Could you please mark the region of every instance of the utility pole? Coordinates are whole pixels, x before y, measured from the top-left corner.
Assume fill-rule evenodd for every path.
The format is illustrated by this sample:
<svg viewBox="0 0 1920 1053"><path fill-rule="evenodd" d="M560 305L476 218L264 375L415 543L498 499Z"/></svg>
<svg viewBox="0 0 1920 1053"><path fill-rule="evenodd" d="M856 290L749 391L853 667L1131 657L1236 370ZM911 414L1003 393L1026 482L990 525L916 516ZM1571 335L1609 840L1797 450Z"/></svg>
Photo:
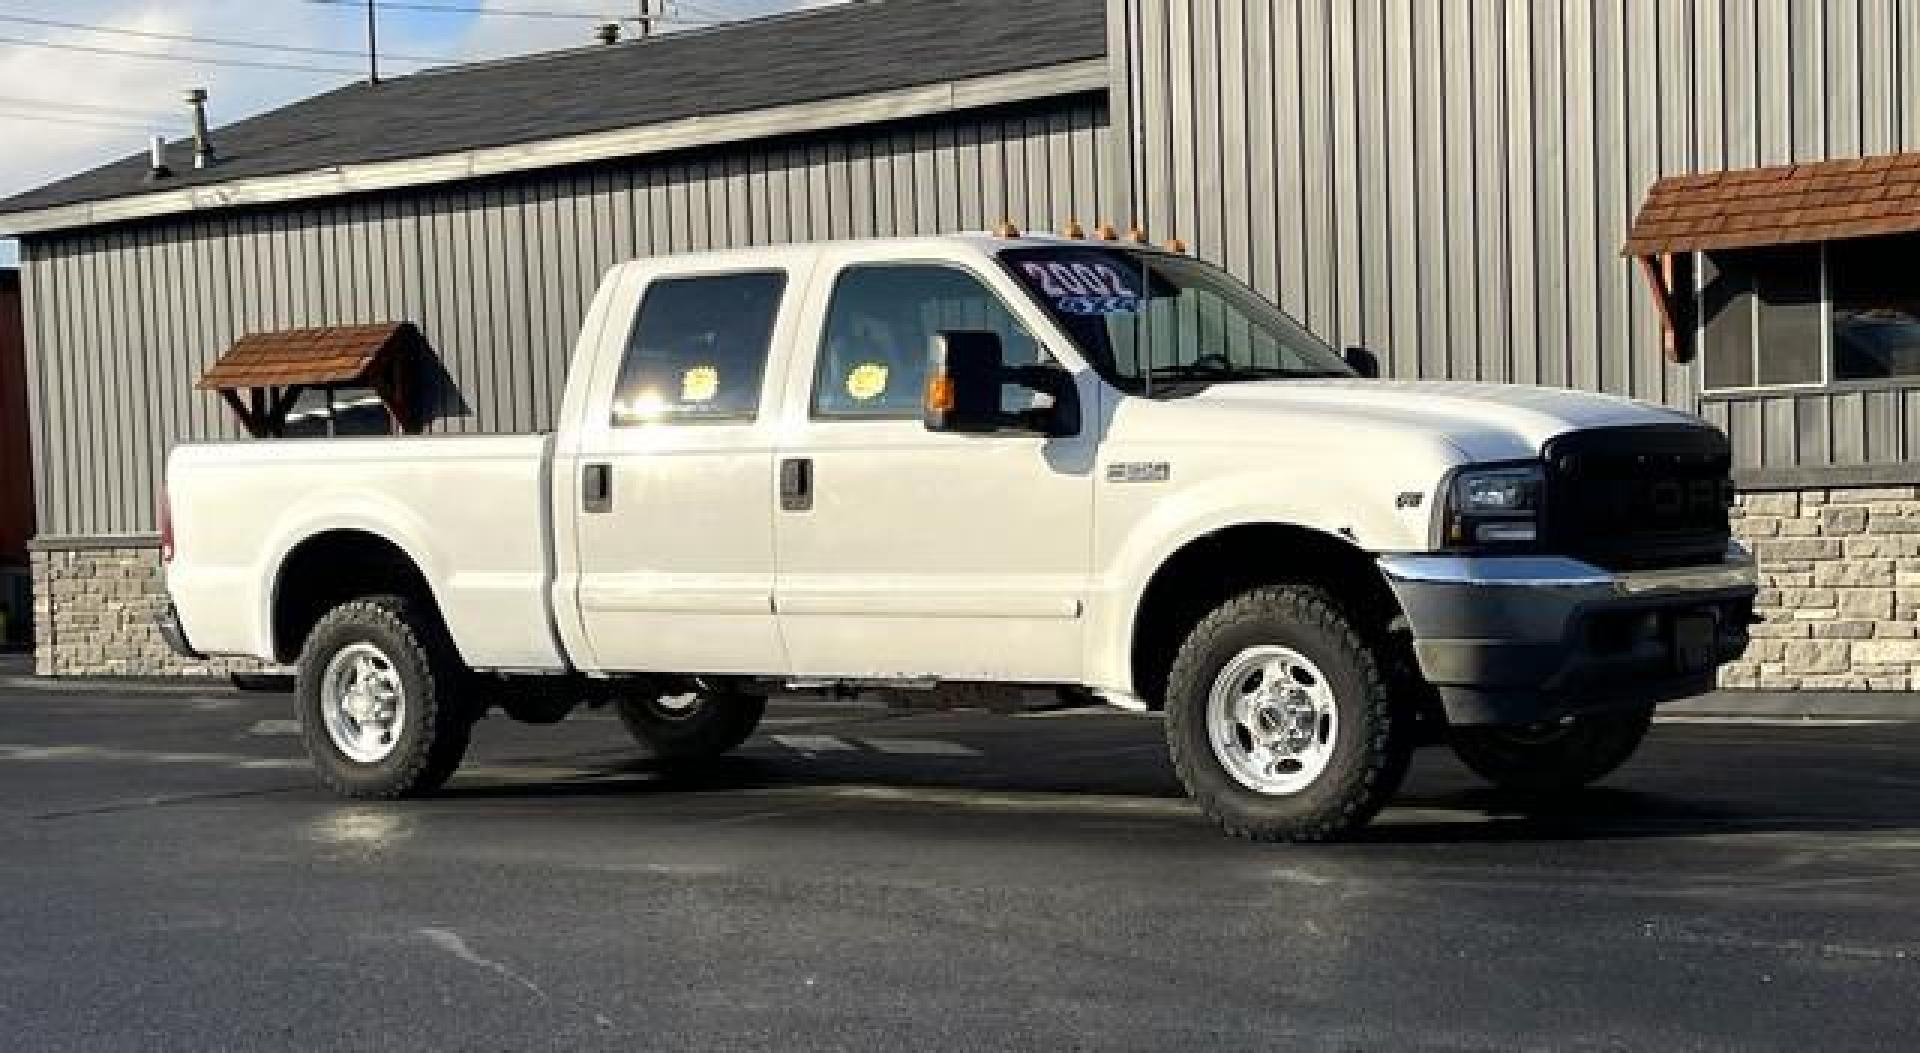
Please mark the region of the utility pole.
<svg viewBox="0 0 1920 1053"><path fill-rule="evenodd" d="M366 0L366 28L369 75L369 84L379 84L379 72L377 54L377 7L376 0Z"/></svg>

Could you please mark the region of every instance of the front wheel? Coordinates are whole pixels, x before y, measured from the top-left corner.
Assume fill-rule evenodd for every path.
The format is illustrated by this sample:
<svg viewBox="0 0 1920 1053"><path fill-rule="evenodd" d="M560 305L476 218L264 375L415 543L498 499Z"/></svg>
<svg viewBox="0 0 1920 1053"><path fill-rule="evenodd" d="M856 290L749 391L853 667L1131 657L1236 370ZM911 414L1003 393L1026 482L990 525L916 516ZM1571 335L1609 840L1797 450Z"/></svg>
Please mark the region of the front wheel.
<svg viewBox="0 0 1920 1053"><path fill-rule="evenodd" d="M647 759L664 762L680 762L709 759L730 751L750 738L764 714L766 701L763 697L727 692L700 691L676 695L644 695L621 698L614 704L621 721Z"/></svg>
<svg viewBox="0 0 1920 1053"><path fill-rule="evenodd" d="M468 745L473 713L456 694L462 681L451 646L430 608L398 595L349 600L326 614L309 634L299 659L296 702L305 744L320 780L336 793L353 798L397 798L428 793L442 786L460 764Z"/></svg>
<svg viewBox="0 0 1920 1053"><path fill-rule="evenodd" d="M1257 588L1230 599L1201 620L1180 649L1169 676L1166 728L1175 769L1201 809L1231 835L1258 841L1315 841L1335 838L1367 824L1398 788L1408 765L1413 731L1409 714L1388 689L1386 645L1365 638L1325 592L1302 584Z"/></svg>
<svg viewBox="0 0 1920 1053"><path fill-rule="evenodd" d="M1633 755L1650 728L1653 712L1649 706L1625 711L1567 718L1560 721L1516 727L1468 727L1453 729L1450 742L1458 758L1475 773L1502 789L1539 793L1565 792L1583 787L1613 772Z"/></svg>

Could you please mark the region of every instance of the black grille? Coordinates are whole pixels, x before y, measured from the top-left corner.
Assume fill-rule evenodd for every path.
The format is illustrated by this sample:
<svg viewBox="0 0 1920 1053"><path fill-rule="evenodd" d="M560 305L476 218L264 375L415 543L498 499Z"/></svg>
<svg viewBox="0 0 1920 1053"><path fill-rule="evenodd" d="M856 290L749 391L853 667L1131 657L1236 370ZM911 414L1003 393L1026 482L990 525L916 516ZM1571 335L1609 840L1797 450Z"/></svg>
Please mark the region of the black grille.
<svg viewBox="0 0 1920 1053"><path fill-rule="evenodd" d="M1548 441L1543 452L1547 473L1544 547L1614 569L1642 569L1716 562L1722 558L1730 536L1728 509L1732 495L1730 448L1724 435L1709 427L1660 425L1594 429L1569 433Z"/></svg>

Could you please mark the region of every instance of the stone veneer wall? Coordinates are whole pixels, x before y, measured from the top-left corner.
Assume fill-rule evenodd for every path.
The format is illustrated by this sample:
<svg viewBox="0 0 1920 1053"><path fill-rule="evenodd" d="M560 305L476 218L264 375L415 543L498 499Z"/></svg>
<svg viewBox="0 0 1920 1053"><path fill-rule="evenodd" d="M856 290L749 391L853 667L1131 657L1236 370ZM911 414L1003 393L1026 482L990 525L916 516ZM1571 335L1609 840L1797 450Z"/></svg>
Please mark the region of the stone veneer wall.
<svg viewBox="0 0 1920 1053"><path fill-rule="evenodd" d="M1771 690L1909 690L1920 688L1920 489L1912 485L1746 493L1739 496L1734 513L1734 533L1753 547L1760 563L1761 583L1752 643L1744 660L1721 670L1722 687Z"/></svg>
<svg viewBox="0 0 1920 1053"><path fill-rule="evenodd" d="M258 668L250 661L193 662L174 656L154 627L154 618L165 604L159 547L134 541L109 547L88 543L71 547L36 544L31 554L36 674L43 675L219 676Z"/></svg>

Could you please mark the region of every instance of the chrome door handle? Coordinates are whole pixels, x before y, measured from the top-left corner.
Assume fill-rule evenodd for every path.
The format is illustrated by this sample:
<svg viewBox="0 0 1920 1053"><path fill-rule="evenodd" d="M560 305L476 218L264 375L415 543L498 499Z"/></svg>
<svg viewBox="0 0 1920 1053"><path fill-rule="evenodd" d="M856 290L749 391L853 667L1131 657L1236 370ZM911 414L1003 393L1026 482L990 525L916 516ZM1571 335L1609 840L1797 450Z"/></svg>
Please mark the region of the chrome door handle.
<svg viewBox="0 0 1920 1053"><path fill-rule="evenodd" d="M612 484L610 463L589 463L582 466L581 502L583 513L607 513L612 511Z"/></svg>
<svg viewBox="0 0 1920 1053"><path fill-rule="evenodd" d="M807 511L813 507L813 463L810 458L788 458L781 461L779 477L780 507L786 511Z"/></svg>

